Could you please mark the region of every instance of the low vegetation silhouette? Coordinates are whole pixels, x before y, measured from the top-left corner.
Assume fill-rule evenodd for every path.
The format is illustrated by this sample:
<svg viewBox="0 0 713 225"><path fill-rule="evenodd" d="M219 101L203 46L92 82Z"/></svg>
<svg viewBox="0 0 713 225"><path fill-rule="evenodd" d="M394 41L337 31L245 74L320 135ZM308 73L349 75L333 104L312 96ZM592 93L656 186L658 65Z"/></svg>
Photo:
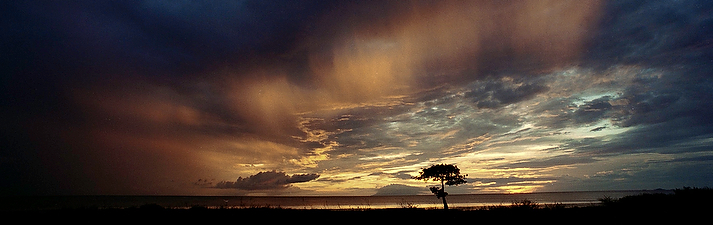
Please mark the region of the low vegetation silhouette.
<svg viewBox="0 0 713 225"><path fill-rule="evenodd" d="M654 193L648 193L636 195L626 196L618 199L607 196L598 199L602 205L608 208L615 209L633 209L645 211L657 211L662 209L671 210L686 210L695 208L698 209L706 208L710 209L713 208L709 203L713 201L713 189L706 187L702 188L692 187L684 187L681 189L677 189L673 190L674 194Z"/></svg>
<svg viewBox="0 0 713 225"><path fill-rule="evenodd" d="M468 175L461 175L460 170L457 166L448 164L439 164L437 165L433 165L428 168L423 168L421 172L419 172L419 176L413 177L413 179L428 181L430 180L435 181L441 181L441 187L434 186L429 188L433 194L435 194L437 198L442 199L443 204L446 211L448 208L446 197L448 194L445 190L445 185L449 186L462 184L466 183L464 178Z"/></svg>
<svg viewBox="0 0 713 225"><path fill-rule="evenodd" d="M684 187L683 189L657 191L618 198L604 196L599 204L576 205L566 206L560 203L545 204L526 199L513 201L511 205L498 205L446 210L433 210L419 207L414 203L403 200L399 208L358 208L336 209L302 209L265 206L234 207L193 206L189 208L163 205L152 203L124 208L118 208L98 206L58 207L54 204L49 208L38 207L37 201L28 201L28 197L16 198L0 198L0 203L23 204L30 204L20 208L0 208L0 216L11 222L14 218L32 221L36 218L51 218L52 221L63 220L76 222L78 218L90 221L100 221L109 218L116 223L134 223L138 221L160 221L164 223L181 223L208 218L228 221L237 218L261 218L272 223L283 223L294 222L295 218L335 218L357 224L373 223L375 218L379 218L381 223L416 224L441 223L447 218L449 222L456 218L475 218L480 222L524 224L536 221L544 221L548 224L604 223L623 224L658 224L673 220L677 224L695 224L710 220L709 215L713 208L713 189ZM318 223L333 224L336 220L314 220ZM443 188L447 183L443 180Z"/></svg>

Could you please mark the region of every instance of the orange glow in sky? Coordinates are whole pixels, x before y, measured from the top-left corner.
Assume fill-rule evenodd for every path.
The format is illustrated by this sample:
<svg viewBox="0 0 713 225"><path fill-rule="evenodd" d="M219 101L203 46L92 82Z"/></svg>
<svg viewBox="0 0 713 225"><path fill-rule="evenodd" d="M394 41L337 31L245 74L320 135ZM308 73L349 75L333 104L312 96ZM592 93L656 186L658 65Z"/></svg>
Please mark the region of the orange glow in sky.
<svg viewBox="0 0 713 225"><path fill-rule="evenodd" d="M698 171L710 171L712 123L708 116L713 105L710 75L710 31L703 29L712 19L700 4L683 5L666 1L628 2L538 0L534 1L480 1L296 2L284 3L250 1L216 6L201 2L153 3L117 7L103 3L33 6L20 2L11 4L19 11L0 21L20 21L7 36L11 58L8 78L3 78L3 114L5 145L0 155L0 172L7 173L7 193L56 194L277 195L372 195L387 187L408 194L428 194L428 183L411 179L422 168L441 163L456 164L467 176L468 183L447 189L451 194L671 188L711 184L710 176Z"/></svg>

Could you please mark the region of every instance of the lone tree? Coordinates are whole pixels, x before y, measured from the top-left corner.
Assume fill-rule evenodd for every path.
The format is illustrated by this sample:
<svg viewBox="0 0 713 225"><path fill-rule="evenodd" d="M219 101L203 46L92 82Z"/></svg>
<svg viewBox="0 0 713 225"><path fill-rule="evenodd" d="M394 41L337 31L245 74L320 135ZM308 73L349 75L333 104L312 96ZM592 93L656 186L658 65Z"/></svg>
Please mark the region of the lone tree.
<svg viewBox="0 0 713 225"><path fill-rule="evenodd" d="M444 190L446 185L450 185L448 186L463 184L467 182L463 179L468 175L461 175L460 170L457 166L444 164L440 164L438 165L433 165L428 168L423 168L419 176L412 178L414 179L428 181L428 180L437 181L441 181L441 187L434 186L429 188L439 199L442 199L444 205L444 209L448 210L448 206L446 200L446 196L449 194Z"/></svg>

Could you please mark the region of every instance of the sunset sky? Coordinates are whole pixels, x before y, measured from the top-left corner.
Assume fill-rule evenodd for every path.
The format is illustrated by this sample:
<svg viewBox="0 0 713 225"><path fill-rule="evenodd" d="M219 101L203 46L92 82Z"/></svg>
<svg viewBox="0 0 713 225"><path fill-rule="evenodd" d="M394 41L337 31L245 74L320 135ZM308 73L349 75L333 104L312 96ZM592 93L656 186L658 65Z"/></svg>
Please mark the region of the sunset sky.
<svg viewBox="0 0 713 225"><path fill-rule="evenodd" d="M457 165L467 177L468 184L445 188L450 194L649 189L713 186L713 1L552 1L331 1L86 1L3 1L0 5L0 64L2 68L0 94L0 195L333 195L430 194L427 182L411 179L421 168L442 163Z"/></svg>

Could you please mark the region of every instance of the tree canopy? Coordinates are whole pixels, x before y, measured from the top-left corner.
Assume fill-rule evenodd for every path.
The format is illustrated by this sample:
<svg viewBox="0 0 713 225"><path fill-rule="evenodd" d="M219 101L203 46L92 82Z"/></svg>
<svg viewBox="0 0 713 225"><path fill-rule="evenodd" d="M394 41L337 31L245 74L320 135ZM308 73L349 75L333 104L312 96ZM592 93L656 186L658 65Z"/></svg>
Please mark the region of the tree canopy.
<svg viewBox="0 0 713 225"><path fill-rule="evenodd" d="M433 181L441 181L450 186L453 185L457 185L466 183L464 178L468 175L461 175L460 170L457 166L445 164L440 164L436 165L433 165L428 168L424 168L421 172L418 173L421 174L413 179L428 181L429 179Z"/></svg>

